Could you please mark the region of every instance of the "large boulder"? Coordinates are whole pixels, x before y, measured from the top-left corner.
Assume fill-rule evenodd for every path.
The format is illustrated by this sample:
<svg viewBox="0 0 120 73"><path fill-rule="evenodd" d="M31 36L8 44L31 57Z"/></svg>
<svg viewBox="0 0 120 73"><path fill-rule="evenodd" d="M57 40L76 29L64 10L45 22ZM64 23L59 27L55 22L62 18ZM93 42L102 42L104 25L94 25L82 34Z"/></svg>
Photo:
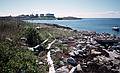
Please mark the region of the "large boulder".
<svg viewBox="0 0 120 73"><path fill-rule="evenodd" d="M76 60L71 57L67 59L68 64L69 64L73 66L77 66L77 62L75 61Z"/></svg>

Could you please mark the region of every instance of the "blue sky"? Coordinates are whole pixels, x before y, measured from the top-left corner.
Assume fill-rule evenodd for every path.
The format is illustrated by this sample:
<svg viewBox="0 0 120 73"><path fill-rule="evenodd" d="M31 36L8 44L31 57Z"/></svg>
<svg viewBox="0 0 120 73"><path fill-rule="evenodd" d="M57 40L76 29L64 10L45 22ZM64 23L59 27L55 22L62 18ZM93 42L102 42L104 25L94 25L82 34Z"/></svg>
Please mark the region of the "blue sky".
<svg viewBox="0 0 120 73"><path fill-rule="evenodd" d="M0 0L0 16L14 15L15 17L15 15L26 14L34 14L38 13L36 14L45 13L53 13L56 14L54 15L58 17L69 16L73 16L89 18L91 17L92 18L96 18L94 17L101 18L120 18L120 0Z"/></svg>

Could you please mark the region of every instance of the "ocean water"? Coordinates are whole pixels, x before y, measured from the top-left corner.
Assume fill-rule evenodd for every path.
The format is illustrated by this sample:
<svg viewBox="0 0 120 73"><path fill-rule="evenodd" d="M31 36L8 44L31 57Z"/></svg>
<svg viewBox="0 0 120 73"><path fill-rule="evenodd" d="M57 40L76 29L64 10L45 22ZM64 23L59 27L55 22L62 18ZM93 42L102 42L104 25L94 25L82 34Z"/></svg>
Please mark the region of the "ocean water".
<svg viewBox="0 0 120 73"><path fill-rule="evenodd" d="M28 22L37 23L45 23L56 24L64 26L71 27L73 29L77 30L81 30L94 31L100 33L104 33L102 32L113 34L119 36L120 36L120 32L119 32L112 30L112 27L116 26L120 27L120 18L83 18L85 19L77 20L27 20Z"/></svg>

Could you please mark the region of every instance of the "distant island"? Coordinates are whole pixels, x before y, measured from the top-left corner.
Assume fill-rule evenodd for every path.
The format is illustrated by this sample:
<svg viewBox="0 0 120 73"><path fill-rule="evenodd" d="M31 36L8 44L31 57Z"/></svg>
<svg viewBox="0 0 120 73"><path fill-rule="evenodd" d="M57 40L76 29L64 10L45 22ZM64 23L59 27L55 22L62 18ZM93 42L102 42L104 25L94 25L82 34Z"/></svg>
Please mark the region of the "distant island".
<svg viewBox="0 0 120 73"><path fill-rule="evenodd" d="M73 16L63 17L55 17L55 15L50 13L46 14L37 14L33 15L35 14L26 15L22 14L23 15L14 16L14 19L15 18L23 20L78 20L83 18L71 17ZM9 17L13 17L13 16L6 16ZM0 17L1 18L7 18L5 17Z"/></svg>
<svg viewBox="0 0 120 73"><path fill-rule="evenodd" d="M80 18L68 16L69 17L57 18L59 20L78 20L83 18Z"/></svg>

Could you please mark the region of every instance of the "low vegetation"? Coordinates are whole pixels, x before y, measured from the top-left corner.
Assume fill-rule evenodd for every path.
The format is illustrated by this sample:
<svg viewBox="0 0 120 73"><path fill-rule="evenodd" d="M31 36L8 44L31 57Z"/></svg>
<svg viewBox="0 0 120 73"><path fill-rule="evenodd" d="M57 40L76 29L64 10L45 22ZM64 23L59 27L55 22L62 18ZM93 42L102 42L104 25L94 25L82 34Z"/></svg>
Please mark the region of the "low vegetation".
<svg viewBox="0 0 120 73"><path fill-rule="evenodd" d="M49 43L54 40L52 39L71 36L75 34L70 28L66 29L65 28L54 25L52 26L48 25L44 25L40 24L38 25L26 22L16 19L9 17L11 18L0 18L0 73L47 73L49 68L48 68L49 66L47 64L46 57L47 51L42 52L36 55L35 52L30 51L29 52L28 47L33 47L37 45L42 43L44 40L49 39L46 43L42 44L42 45L44 48L47 47L48 43ZM62 51L61 53L69 52L68 51L68 49L66 45L62 45L61 43L56 43L51 47L55 49L57 45L57 47ZM52 55L52 57L54 61L55 65L59 64L59 57L53 56L58 54L56 53ZM24 37L24 42L22 42L22 43L26 44L24 45L21 44L21 38L23 38ZM43 64L39 65L39 62L43 62ZM40 27L40 29L36 29L36 27Z"/></svg>
<svg viewBox="0 0 120 73"><path fill-rule="evenodd" d="M0 73L39 73L39 68L36 62L37 58L37 56L35 56L32 52L21 48L15 47L14 43L8 41L4 41L6 42L0 43Z"/></svg>
<svg viewBox="0 0 120 73"><path fill-rule="evenodd" d="M25 35L26 31L28 28L26 29L26 25L27 26L27 28L29 23L24 22L13 18L3 18L1 19L0 20L0 73L40 73L40 70L38 64L37 65L36 60L38 60L37 56L35 55L34 54L34 53L24 48L21 48L21 45L19 44L20 42L20 38ZM33 33L27 33L27 37L28 36ZM28 37L26 38L30 39L32 38ZM34 40L36 39L31 39ZM32 45L34 44L29 44ZM35 35L34 37L36 37Z"/></svg>

